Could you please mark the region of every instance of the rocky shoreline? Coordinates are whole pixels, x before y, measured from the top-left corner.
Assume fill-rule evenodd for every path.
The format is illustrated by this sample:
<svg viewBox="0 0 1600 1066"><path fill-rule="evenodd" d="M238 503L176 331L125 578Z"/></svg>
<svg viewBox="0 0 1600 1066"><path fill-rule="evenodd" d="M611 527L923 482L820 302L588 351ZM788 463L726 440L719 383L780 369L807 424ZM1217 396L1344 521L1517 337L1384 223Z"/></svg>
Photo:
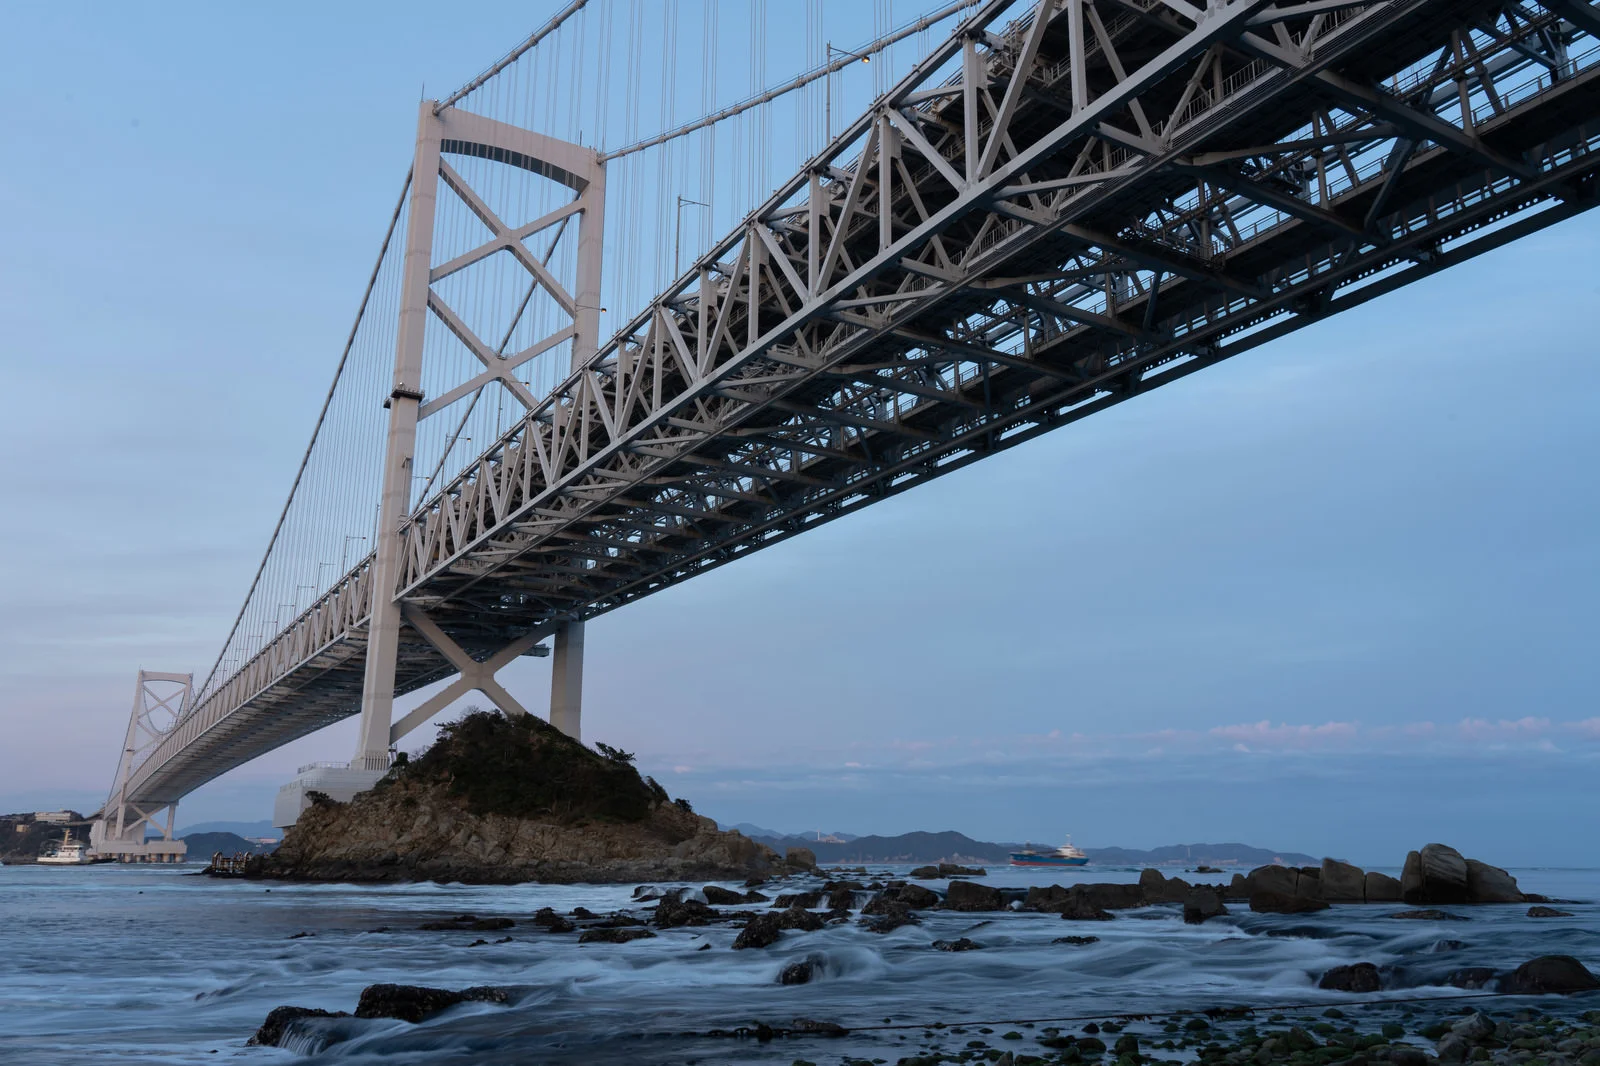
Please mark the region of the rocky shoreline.
<svg viewBox="0 0 1600 1066"><path fill-rule="evenodd" d="M566 938L576 952L598 944L627 945L670 937L700 939L698 951L713 950L709 927L725 928L724 950L761 952L829 928L853 925L872 935L924 924L937 914L952 912L977 917L1002 911L1056 917L1086 931L1053 938L1065 951L1096 943L1093 924L1120 920L1117 912L1164 908L1194 925L1212 921L1243 901L1257 914L1293 914L1339 906L1386 907L1383 918L1440 922L1471 917L1437 909L1521 908L1537 898L1520 892L1511 875L1434 843L1413 853L1405 875L1391 886L1331 859L1315 870L1261 867L1224 885L1195 885L1148 868L1137 883L1014 888L984 884L982 869L945 869L943 887L871 875L864 869L808 870L811 856L798 852L778 877L749 879L744 888L637 886L629 906L601 915L580 906L564 914L547 907L528 917L458 915L421 924L421 930L463 934L467 949L525 936ZM1404 1012L1371 1033L1340 1023L1337 1012L1276 1028L1253 1024L1251 1006L1156 1022L1138 1018L1136 1043L1096 1034L1121 1032L1121 1023L1100 1021L1076 1032L1038 1019L997 1040L949 1046L950 1035L993 1036L989 1028L930 1023L922 1028L929 1043L900 1064L983 1060L1013 1063L1103 1061L1121 1066L1197 1061L1207 1066L1431 1066L1436 1063L1489 1062L1503 1066L1600 1066L1599 1014L1584 1025L1554 1021L1554 1014L1474 1015L1470 1026L1458 1028L1460 1003L1434 994L1420 1006L1391 998L1419 980L1405 969L1358 961L1309 975L1319 989L1355 996L1342 1009ZM273 1012L253 1041L267 1045L291 1039L299 1049L347 1039L364 1018L418 1020L464 1002L513 1005L531 989L480 987L458 990L386 985L367 989L353 1013L290 1005ZM1600 980L1572 955L1545 955L1426 976L1425 983L1451 985L1481 997L1574 996L1600 1006ZM732 1031L698 1034L709 1039L770 1039L850 1033L839 1021L808 1021L802 1026L768 1020ZM805 985L826 973L827 958L814 950L784 963L774 977L779 986ZM981 922L964 935L930 940L927 950L952 953L988 951ZM1291 927L1264 929L1246 935L1317 935ZM1362 897L1331 902L1322 896L1346 894L1359 883ZM1555 910L1536 902L1528 913Z"/></svg>

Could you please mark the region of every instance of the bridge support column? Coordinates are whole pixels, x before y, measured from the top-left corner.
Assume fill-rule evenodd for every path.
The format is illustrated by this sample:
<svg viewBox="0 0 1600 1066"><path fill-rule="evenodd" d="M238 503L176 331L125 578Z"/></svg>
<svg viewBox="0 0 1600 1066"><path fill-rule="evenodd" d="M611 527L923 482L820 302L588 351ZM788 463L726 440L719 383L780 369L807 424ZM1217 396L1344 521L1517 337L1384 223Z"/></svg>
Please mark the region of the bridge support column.
<svg viewBox="0 0 1600 1066"><path fill-rule="evenodd" d="M566 735L581 741L581 713L584 648L584 622L572 621L560 626L555 632L550 705L550 723Z"/></svg>
<svg viewBox="0 0 1600 1066"><path fill-rule="evenodd" d="M492 389L503 389L537 419L563 416L540 407L519 367L570 342L570 367L576 371L598 353L601 307L605 169L597 151L425 100L419 116L401 280L400 311L374 563L359 740L350 768L381 773L389 767L389 746L467 691L479 690L507 714L528 713L494 678L496 671L519 654L541 654L537 642L559 624L546 616L520 620L535 629L480 662L472 657L484 651L474 638L471 655L454 641L481 632L479 622L501 625L500 619L477 618L459 603L429 603L428 614L398 597L418 576L410 567L421 564L408 548L417 483L428 493L435 482L413 469L418 423ZM516 325L496 349L473 333L433 283L496 255L508 255L528 272L529 297L538 289L568 321L518 351L506 351ZM518 168L568 188L575 196L565 205L532 220L501 219L495 197L473 186L485 178L479 160ZM482 363L482 370L434 396L423 395L424 339L432 316L441 321L431 324ZM396 723L392 715L396 689L430 673L436 664L419 665L406 625L429 644L460 674L449 686ZM443 264L432 263L437 198L469 210L493 237ZM567 678L552 706L576 736L581 665L581 623L567 623L576 633L576 657L568 650L573 634L558 636ZM572 217L576 216L577 252L571 292L548 265ZM537 235L543 251L537 255L528 242Z"/></svg>
<svg viewBox="0 0 1600 1066"><path fill-rule="evenodd" d="M421 383L425 329L427 323L434 223L441 150L441 126L432 101L424 101L420 110L409 199L409 215L402 271L402 289L392 390L388 400L389 424L372 575L371 618L366 654L359 741L350 768L371 771L387 770L399 643L402 618L395 592L400 583L405 540L402 524L409 514L413 484L413 461L422 392Z"/></svg>

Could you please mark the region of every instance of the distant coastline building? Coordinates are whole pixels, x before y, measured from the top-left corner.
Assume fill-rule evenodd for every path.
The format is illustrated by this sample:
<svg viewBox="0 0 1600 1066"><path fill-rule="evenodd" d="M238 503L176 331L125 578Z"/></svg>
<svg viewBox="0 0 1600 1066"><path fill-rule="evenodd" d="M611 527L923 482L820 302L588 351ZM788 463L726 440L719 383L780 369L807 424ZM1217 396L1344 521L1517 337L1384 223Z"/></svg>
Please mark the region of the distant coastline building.
<svg viewBox="0 0 1600 1066"><path fill-rule="evenodd" d="M62 811L38 812L33 812L33 820L38 823L58 825L65 825L71 822L82 820L82 816L73 811L61 810Z"/></svg>

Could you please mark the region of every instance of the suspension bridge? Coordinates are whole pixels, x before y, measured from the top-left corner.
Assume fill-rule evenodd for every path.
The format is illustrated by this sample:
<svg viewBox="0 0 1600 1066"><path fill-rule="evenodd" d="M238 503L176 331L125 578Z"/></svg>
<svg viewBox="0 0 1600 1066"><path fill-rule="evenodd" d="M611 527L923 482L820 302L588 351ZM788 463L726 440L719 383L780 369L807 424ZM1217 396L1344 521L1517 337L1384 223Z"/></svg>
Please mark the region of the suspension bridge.
<svg viewBox="0 0 1600 1066"><path fill-rule="evenodd" d="M528 713L495 674L523 654L551 657L550 722L579 736L585 620L1126 400L1588 210L1600 202L1600 6L1583 0L970 0L939 9L846 51L810 38L814 67L772 88L754 64L749 98L729 105L703 90L701 117L643 132L637 107L618 138L590 113L553 114L551 99L582 95L584 49L620 49L619 29L577 0L459 93L420 106L412 165L312 439L243 608L206 676L140 673L123 756L91 838L97 850L129 859L173 858L172 811L181 797L232 768L345 717L360 716L359 745L350 762L313 768L303 782L356 790L384 774L394 743L472 689L508 713ZM833 99L848 69L874 60L881 82L865 107ZM763 185L775 128L794 133L797 165ZM445 687L397 719L394 698L442 681ZM635 100L652 66L640 60L625 73ZM662 95L676 98L677 73L661 62ZM713 2L703 17L707 52L716 44ZM164 841L144 839L165 810ZM753 5L751 39L768 31Z"/></svg>

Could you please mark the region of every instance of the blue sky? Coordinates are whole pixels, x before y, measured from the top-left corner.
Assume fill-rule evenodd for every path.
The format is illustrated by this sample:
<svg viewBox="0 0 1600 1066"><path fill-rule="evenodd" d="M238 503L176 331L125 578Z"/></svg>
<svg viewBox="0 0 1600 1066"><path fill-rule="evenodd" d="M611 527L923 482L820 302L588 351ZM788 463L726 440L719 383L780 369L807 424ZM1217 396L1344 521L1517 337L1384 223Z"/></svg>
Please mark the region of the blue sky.
<svg viewBox="0 0 1600 1066"><path fill-rule="evenodd" d="M1426 840L1445 839L1494 862L1591 864L1600 826L1596 633L1600 371L1592 322L1600 293L1600 214L1590 214L590 624L585 734L638 752L644 768L721 820L870 832L955 828L980 837L1134 845L1229 839L1388 863ZM0 49L0 90L13 102L10 165L0 170L0 377L11 403L0 429L13 500L0 536L0 808L97 804L110 780L137 668L204 671L240 601L309 431L407 160L419 91L461 83L530 29L550 5L502 4L446 21L425 5L272 8L13 8ZM179 821L266 817L272 793L300 762L348 755L354 734L347 722L247 766L186 799ZM545 706L548 661L524 660L504 677L528 706ZM826 5L832 40L870 38L857 5Z"/></svg>

